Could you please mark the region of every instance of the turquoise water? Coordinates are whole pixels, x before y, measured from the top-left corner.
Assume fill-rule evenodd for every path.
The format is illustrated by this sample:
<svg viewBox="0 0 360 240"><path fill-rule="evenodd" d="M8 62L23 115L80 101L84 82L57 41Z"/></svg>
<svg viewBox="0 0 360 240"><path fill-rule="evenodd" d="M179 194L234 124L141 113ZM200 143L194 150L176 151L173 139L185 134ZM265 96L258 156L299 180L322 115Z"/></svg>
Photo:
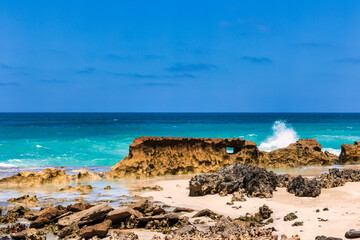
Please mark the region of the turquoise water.
<svg viewBox="0 0 360 240"><path fill-rule="evenodd" d="M324 147L335 153L339 153L341 143L352 143L360 138L360 114L317 114L249 113L211 113L207 114L177 113L48 113L1 113L0 118L0 167L6 168L13 167L46 166L52 165L73 167L78 166L112 166L128 154L128 147L134 138L142 136L172 136L195 137L216 137L227 138L238 137L256 142L262 150L269 150L285 146L299 138L316 138Z"/></svg>

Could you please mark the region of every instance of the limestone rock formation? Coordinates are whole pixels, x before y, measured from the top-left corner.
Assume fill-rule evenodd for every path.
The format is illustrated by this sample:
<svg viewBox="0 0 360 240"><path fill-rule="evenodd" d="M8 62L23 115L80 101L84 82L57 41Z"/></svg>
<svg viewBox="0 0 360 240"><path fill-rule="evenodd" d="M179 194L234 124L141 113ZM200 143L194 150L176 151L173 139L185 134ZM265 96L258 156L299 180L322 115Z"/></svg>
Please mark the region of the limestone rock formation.
<svg viewBox="0 0 360 240"><path fill-rule="evenodd" d="M30 187L45 184L66 184L70 182L70 178L66 175L65 170L61 170L52 168L53 169L44 169L43 171L39 172L21 172L15 175L8 177L0 179L0 186L5 187Z"/></svg>
<svg viewBox="0 0 360 240"><path fill-rule="evenodd" d="M339 164L346 164L359 163L360 161L360 141L356 141L355 140L354 145L346 144L342 144L341 147L341 152L339 158Z"/></svg>
<svg viewBox="0 0 360 240"><path fill-rule="evenodd" d="M185 138L163 137L141 137L135 139L129 148L129 155L113 167L113 170L107 173L107 177L111 178L132 177L150 177L159 175L174 174L196 173L203 172L213 172L224 166L232 163L235 161L252 163L258 165L261 153L253 142L240 139L222 139L218 138L214 139L206 138ZM229 155L226 151L228 147L233 149L233 153Z"/></svg>
<svg viewBox="0 0 360 240"><path fill-rule="evenodd" d="M337 159L337 156L326 151L324 152L321 151L322 147L315 139L300 139L295 143L291 143L288 147L279 149L270 152L265 156L268 158L269 166L278 167L296 167L300 166L321 165L331 165L333 160Z"/></svg>
<svg viewBox="0 0 360 240"><path fill-rule="evenodd" d="M135 139L129 148L129 155L114 166L112 170L106 173L106 177L112 179L126 177L135 178L149 177L170 174L203 173L214 172L225 166L236 162L271 168L286 167L297 167L311 165L331 165L331 161L337 158L335 155L321 151L322 146L314 139L301 139L285 148L280 149L269 152L263 152L259 150L254 142L236 138L229 139L193 138L155 137L141 137Z"/></svg>

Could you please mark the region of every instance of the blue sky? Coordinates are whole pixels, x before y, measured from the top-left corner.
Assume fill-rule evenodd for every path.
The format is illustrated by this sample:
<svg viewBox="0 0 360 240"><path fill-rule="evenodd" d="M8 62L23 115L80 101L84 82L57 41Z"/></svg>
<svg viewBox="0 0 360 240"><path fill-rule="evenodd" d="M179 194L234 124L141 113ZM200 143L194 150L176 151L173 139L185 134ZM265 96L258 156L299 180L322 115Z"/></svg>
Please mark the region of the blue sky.
<svg viewBox="0 0 360 240"><path fill-rule="evenodd" d="M38 1L2 0L0 4L0 112L45 112L111 111L120 112L360 112L360 1L219 1L139 1L135 0L129 1Z"/></svg>

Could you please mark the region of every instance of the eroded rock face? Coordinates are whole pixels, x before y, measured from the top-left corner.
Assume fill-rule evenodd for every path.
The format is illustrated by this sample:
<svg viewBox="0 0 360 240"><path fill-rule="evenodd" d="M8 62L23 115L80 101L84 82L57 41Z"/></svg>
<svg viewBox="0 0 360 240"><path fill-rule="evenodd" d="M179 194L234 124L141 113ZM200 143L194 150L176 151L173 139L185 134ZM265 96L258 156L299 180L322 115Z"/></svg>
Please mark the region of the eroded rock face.
<svg viewBox="0 0 360 240"><path fill-rule="evenodd" d="M300 139L295 143L291 143L288 147L275 150L268 153L267 155L270 166L278 167L281 162L280 167L282 165L286 167L293 167L315 165L331 165L333 160L337 160L337 156L326 151L324 152L321 151L322 147L315 139Z"/></svg>
<svg viewBox="0 0 360 240"><path fill-rule="evenodd" d="M359 163L360 161L360 141L356 141L355 140L354 145L346 144L342 144L341 147L341 152L339 158L339 164L348 164Z"/></svg>
<svg viewBox="0 0 360 240"><path fill-rule="evenodd" d="M266 197L264 198L272 197L272 194L278 184L277 175L271 171L267 171L265 168L259 167L255 167L250 165L238 163L234 163L221 169L217 173L199 174L190 179L189 186L189 196L200 196L219 193L221 195L231 194L232 193L243 190L250 197Z"/></svg>
<svg viewBox="0 0 360 240"><path fill-rule="evenodd" d="M141 137L135 139L129 148L129 155L113 167L113 170L107 173L107 177L111 178L132 177L148 177L169 174L180 174L206 172L210 172L215 171L224 166L233 163L235 160L241 162L251 162L258 165L261 153L257 148L255 143L241 139L222 139L218 138L214 139L206 138L185 138L163 137ZM233 154L226 153L227 147L233 148Z"/></svg>
<svg viewBox="0 0 360 240"><path fill-rule="evenodd" d="M135 139L129 148L129 155L114 166L112 170L106 173L107 178L137 177L138 178L170 174L179 174L207 172L214 172L225 166L236 162L272 168L285 167L295 167L311 165L331 165L331 161L338 158L335 155L321 151L322 146L314 139L301 139L285 148L280 149L270 152L263 152L259 150L254 142L236 138L229 139L193 138L153 137L141 137Z"/></svg>
<svg viewBox="0 0 360 240"><path fill-rule="evenodd" d="M66 175L65 170L61 170L52 168L53 169L44 169L43 171L39 172L21 172L15 175L8 177L0 179L0 186L13 187L28 187L45 184L66 184L70 182L70 178Z"/></svg>

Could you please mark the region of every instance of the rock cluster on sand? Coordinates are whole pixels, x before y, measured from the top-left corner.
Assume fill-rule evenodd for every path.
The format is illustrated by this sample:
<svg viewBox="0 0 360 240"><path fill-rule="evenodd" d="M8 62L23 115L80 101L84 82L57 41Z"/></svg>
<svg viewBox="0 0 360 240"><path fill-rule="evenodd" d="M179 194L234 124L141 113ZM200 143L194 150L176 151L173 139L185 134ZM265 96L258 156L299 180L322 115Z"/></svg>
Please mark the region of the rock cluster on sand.
<svg viewBox="0 0 360 240"><path fill-rule="evenodd" d="M229 194L243 190L250 197L272 197L272 194L278 184L277 175L271 171L268 171L264 168L238 163L234 163L221 169L216 173L199 174L191 178L189 185L189 195L192 196L204 196L203 195L219 193L221 195Z"/></svg>
<svg viewBox="0 0 360 240"><path fill-rule="evenodd" d="M178 174L208 172L214 172L221 168L234 162L246 163L254 165L273 168L282 167L295 167L311 165L331 165L332 160L337 160L336 156L327 152L321 152L322 146L314 139L301 139L285 148L275 150L271 152L263 152L259 150L254 142L236 138L231 139L191 138L155 137L141 137L135 139L129 148L129 155L114 166L112 170L106 173L106 178L139 177L137 178L171 174ZM231 149L229 152L226 150Z"/></svg>
<svg viewBox="0 0 360 240"><path fill-rule="evenodd" d="M344 185L347 182L360 182L360 170L350 169L338 170L340 169L330 169L328 173L325 173L318 177L312 178L305 178L301 176L293 176L288 174L282 175L278 175L261 167L257 167L245 164L238 163L234 163L225 167L214 173L208 173L198 174L191 178L189 185L189 196L201 196L209 194L218 194L222 195L233 194L232 201L244 201L243 192L249 197L263 197L267 198L272 197L273 191L278 187L285 187L289 193L294 194L299 197L318 197L321 193L321 188L330 188Z"/></svg>

